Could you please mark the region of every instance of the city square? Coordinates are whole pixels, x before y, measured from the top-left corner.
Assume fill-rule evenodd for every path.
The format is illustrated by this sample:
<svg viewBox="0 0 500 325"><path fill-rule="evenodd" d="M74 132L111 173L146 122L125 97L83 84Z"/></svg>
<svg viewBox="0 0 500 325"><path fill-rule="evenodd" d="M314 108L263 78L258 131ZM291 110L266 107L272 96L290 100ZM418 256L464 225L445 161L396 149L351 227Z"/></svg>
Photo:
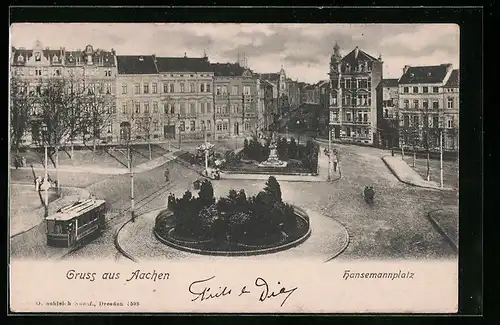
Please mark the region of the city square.
<svg viewBox="0 0 500 325"><path fill-rule="evenodd" d="M378 44L362 39L358 43L344 33L330 35L332 43L319 55L322 63L307 70L288 55L264 65L259 53L243 45L240 51L227 50L227 55L217 50L179 53L168 50L145 52L137 48L107 48L91 39L81 49L51 42L25 39L11 47L10 240L11 258L42 260L112 260L116 261L261 259L266 260L314 259L322 263L340 260L431 260L456 259L458 248L458 140L459 86L458 53L434 58L407 55L404 66L393 55L387 39ZM255 247L251 254L209 253L203 240ZM165 238L178 232L189 214L211 233L220 227L218 238L207 236L200 228L184 234L168 244ZM247 210L229 213L221 208L230 192L243 190ZM235 240L227 227L231 220L256 226L258 230L243 227L242 236L253 245ZM160 236L156 229L160 215L170 210L174 226ZM194 209L201 196L200 184L210 192L212 202ZM260 231L277 237L270 247L257 244ZM185 207L175 213L168 199L184 197ZM175 245L185 239L193 242L188 251ZM409 26L407 33L426 33L430 31ZM58 240L65 248L47 244ZM275 30L285 34L293 27ZM253 32L240 27L243 34ZM377 54L379 47L388 51Z"/></svg>

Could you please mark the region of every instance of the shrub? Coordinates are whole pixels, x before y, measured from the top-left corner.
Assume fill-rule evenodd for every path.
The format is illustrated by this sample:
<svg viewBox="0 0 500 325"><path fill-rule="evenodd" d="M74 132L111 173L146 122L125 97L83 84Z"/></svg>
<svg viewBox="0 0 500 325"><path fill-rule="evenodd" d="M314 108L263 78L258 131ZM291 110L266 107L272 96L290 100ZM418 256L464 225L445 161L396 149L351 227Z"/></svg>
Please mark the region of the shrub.
<svg viewBox="0 0 500 325"><path fill-rule="evenodd" d="M206 179L202 181L198 195L200 202L200 203L202 207L206 207L210 206L215 203L214 192L213 187L210 181Z"/></svg>

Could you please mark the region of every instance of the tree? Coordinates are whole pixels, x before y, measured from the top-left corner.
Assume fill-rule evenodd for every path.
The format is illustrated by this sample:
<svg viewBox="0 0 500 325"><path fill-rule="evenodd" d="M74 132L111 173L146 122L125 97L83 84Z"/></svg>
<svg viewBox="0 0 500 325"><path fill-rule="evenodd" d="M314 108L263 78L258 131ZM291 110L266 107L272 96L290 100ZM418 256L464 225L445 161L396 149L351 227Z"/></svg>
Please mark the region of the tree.
<svg viewBox="0 0 500 325"><path fill-rule="evenodd" d="M13 76L11 77L10 92L10 139L11 147L17 156L22 143L22 139L29 126L29 118L30 114L34 109L34 100L28 93L28 83Z"/></svg>
<svg viewBox="0 0 500 325"><path fill-rule="evenodd" d="M202 206L205 207L212 205L215 203L214 192L213 187L210 181L206 179L201 183L200 191L199 189L198 196Z"/></svg>
<svg viewBox="0 0 500 325"><path fill-rule="evenodd" d="M267 181L265 185L264 192L268 194L274 202L281 202L282 200L282 195L280 186L278 182L274 176L270 176Z"/></svg>
<svg viewBox="0 0 500 325"><path fill-rule="evenodd" d="M114 99L109 88L104 89L102 84L88 84L82 95L82 103L84 106L85 115L83 116L84 128L87 134L90 134L93 142L93 151L96 151L97 140L101 138L101 134L109 125L112 121L113 115L115 112L115 104ZM86 139L84 136L84 142Z"/></svg>

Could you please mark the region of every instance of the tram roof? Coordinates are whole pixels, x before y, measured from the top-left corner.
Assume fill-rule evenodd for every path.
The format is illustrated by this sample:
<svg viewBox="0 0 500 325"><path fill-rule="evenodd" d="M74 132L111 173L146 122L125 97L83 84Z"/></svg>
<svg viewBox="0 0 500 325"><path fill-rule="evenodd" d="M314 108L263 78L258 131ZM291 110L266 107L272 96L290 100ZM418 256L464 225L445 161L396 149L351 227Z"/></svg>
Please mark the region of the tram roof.
<svg viewBox="0 0 500 325"><path fill-rule="evenodd" d="M76 202L68 206L62 208L55 213L47 217L46 220L68 221L85 213L105 203L105 200L86 199L88 200Z"/></svg>

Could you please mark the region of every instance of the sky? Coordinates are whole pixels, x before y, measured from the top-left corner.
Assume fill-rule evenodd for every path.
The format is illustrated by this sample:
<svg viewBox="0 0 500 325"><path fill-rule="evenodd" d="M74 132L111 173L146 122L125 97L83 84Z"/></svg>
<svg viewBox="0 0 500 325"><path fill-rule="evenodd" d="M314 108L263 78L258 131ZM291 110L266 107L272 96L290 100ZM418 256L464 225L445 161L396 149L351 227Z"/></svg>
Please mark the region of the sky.
<svg viewBox="0 0 500 325"><path fill-rule="evenodd" d="M239 24L219 23L215 24L175 23L118 23L114 24L102 23L25 23L11 25L11 45L17 47L32 48L38 39L44 47L74 49L83 49L89 44L94 47L109 50L114 48L118 55L142 55L203 57L204 51L211 62L236 62L245 56L249 68L256 72L263 73L278 72L283 66L288 77L310 83L328 79L329 63L335 42L339 43L341 55L346 55L356 47L377 58L382 54L384 78L399 78L405 65L417 66L452 63L454 68L459 68L459 26L452 24Z"/></svg>

